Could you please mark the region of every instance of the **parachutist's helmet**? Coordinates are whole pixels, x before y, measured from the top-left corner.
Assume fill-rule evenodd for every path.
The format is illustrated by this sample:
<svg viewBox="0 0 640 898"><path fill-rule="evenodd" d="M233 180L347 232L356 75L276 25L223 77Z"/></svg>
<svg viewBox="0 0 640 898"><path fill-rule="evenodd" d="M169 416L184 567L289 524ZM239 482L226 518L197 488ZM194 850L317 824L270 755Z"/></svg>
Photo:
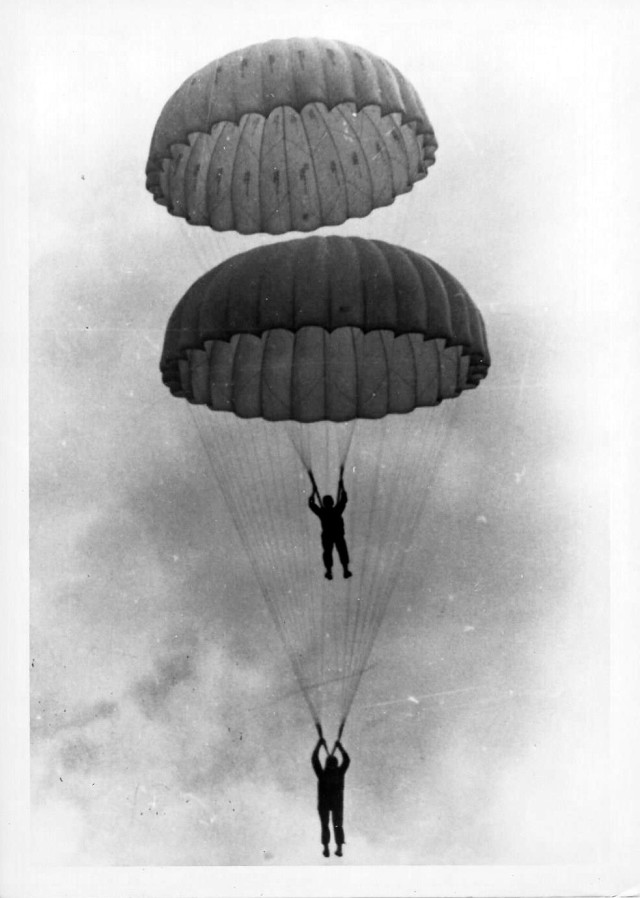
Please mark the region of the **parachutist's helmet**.
<svg viewBox="0 0 640 898"><path fill-rule="evenodd" d="M325 769L335 769L338 765L338 759L332 755L327 758Z"/></svg>
<svg viewBox="0 0 640 898"><path fill-rule="evenodd" d="M325 508L329 508L333 507L334 503L334 502L333 498L329 495L325 495L327 496L324 496L322 501Z"/></svg>

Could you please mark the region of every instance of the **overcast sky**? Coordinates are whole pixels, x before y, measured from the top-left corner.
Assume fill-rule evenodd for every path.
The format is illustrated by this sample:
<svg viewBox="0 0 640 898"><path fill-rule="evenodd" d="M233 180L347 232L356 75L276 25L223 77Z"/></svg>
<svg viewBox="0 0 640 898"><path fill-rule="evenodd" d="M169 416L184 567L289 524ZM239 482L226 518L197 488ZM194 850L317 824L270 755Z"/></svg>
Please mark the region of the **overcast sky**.
<svg viewBox="0 0 640 898"><path fill-rule="evenodd" d="M30 30L32 104L30 208L31 631L32 833L37 860L74 866L363 865L602 865L609 859L610 465L612 367L606 326L616 301L599 254L607 224L593 213L609 186L598 178L616 117L606 104L616 75L615 27L598 4L469 3L243 3L233 17L222 2L108 3L35 5ZM309 762L315 731L186 408L163 387L157 368L164 327L175 302L205 269L266 239L214 234L169 216L143 188L150 135L165 100L194 70L228 52L268 38L315 35L355 43L391 61L415 85L440 143L436 163L408 196L336 231L378 238L410 247L442 264L464 284L484 315L494 364L485 383L459 399L426 507L344 736L353 759L347 781L345 858L321 859L314 778ZM618 116L631 100L618 94Z"/></svg>

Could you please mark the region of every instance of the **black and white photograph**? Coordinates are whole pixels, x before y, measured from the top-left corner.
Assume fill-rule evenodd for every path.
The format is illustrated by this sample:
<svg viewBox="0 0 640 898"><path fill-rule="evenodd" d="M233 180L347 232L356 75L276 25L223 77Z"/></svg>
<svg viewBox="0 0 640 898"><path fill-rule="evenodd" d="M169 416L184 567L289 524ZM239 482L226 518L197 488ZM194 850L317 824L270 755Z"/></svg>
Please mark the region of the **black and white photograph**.
<svg viewBox="0 0 640 898"><path fill-rule="evenodd" d="M2 896L445 896L636 896L640 894L640 676L636 515L638 422L637 162L639 9L633 3L446 0L263 2L31 2L9 13L3 170L6 287L3 542L3 700L9 732L2 756Z"/></svg>

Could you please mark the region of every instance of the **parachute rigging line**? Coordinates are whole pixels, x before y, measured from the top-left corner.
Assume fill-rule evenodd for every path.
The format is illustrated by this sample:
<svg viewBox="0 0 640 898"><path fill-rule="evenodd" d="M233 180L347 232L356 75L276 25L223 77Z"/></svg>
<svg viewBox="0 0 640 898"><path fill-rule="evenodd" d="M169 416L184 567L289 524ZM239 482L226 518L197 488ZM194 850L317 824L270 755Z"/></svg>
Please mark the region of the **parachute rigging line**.
<svg viewBox="0 0 640 898"><path fill-rule="evenodd" d="M425 452L412 478L406 477L399 480L403 487L394 493L391 500L381 515L387 525L382 539L392 548L386 573L377 584L372 580L370 587L374 597L368 606L358 631L353 633L347 665L357 673L348 691L345 687L341 702L344 721L348 716L363 674L366 669L372 648L401 574L406 555L411 547L418 526L429 498L429 488L437 466L437 459L443 450L446 434L454 417L458 412L458 404L447 403L442 407L429 413L428 427L431 431L429 439L425 441ZM411 434L411 415L403 421L402 433L398 437L401 446Z"/></svg>
<svg viewBox="0 0 640 898"><path fill-rule="evenodd" d="M227 413L192 407L191 413L217 483L229 509L301 691L314 721L334 726L346 721L397 580L425 500L429 473L455 404L447 403L443 407L371 422L359 421L348 447L353 456L346 482L349 500L345 514L346 533L354 577L343 581L339 574L330 583L323 578L319 526L308 510L309 482L303 464L296 473L296 458L286 428L260 420L243 421ZM326 435L318 438L314 453L325 451Z"/></svg>
<svg viewBox="0 0 640 898"><path fill-rule="evenodd" d="M297 578L294 564L289 554L282 551L282 546L274 546L273 537L278 535L277 516L271 503L265 501L260 490L247 489L239 492L231 488L232 482L216 460L233 458L238 479L245 484L249 484L255 471L262 471L266 462L273 472L273 459L266 443L268 459L260 458L257 449L257 440L249 433L243 433L244 446L250 449L255 468L249 467L241 453L237 453L234 436L227 435L225 424L237 424L227 414L215 413L189 405L191 416L218 486L225 500L275 626L285 648L301 690L315 723L319 723L319 714L307 685L307 679L298 661L298 654L291 633L300 643L306 641L298 619L286 611L286 606L274 600L276 593L268 584L265 573L285 564L288 568L288 580L293 583ZM269 533L269 540L251 540L255 520L262 520ZM218 418L212 427L212 418Z"/></svg>

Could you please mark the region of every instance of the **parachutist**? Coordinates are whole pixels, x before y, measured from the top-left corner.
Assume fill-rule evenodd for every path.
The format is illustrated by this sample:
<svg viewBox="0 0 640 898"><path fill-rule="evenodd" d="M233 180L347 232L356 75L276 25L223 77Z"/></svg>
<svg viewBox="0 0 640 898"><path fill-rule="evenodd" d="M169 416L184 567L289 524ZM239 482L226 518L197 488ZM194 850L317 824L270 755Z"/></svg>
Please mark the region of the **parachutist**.
<svg viewBox="0 0 640 898"><path fill-rule="evenodd" d="M323 745L328 753L326 742L324 738L319 738L311 758L313 768L318 779L318 802L317 807L321 824L321 840L323 847L323 855L328 858L330 837L329 823L330 817L333 825L337 856L342 856L342 847L344 843L343 816L344 778L350 763L350 757L338 739L334 749L338 749L342 756L342 762L338 761L333 752L329 753L323 769L319 759L320 750Z"/></svg>
<svg viewBox="0 0 640 898"><path fill-rule="evenodd" d="M308 503L311 511L320 518L322 529L321 536L326 579L332 580L333 552L334 545L337 551L340 561L343 567L343 575L345 579L350 578L352 574L349 569L349 556L344 533L344 522L342 516L348 500L343 480L344 469L342 465L340 469L340 476L336 501L329 495L325 495L320 502L320 496L313 475L309 472L313 487L313 491Z"/></svg>

